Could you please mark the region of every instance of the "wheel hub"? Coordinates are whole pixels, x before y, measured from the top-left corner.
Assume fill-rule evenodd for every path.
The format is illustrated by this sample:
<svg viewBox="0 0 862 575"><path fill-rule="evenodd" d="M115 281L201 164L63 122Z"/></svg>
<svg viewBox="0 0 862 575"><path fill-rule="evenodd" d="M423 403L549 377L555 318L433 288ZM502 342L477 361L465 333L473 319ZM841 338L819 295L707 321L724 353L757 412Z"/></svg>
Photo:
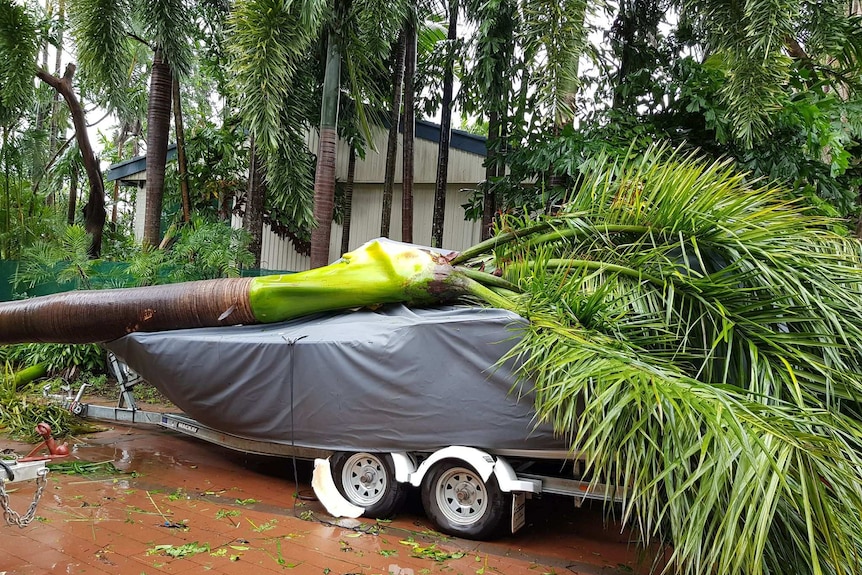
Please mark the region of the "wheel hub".
<svg viewBox="0 0 862 575"><path fill-rule="evenodd" d="M479 520L486 512L488 505L488 498L485 492L485 484L474 472L460 467L455 467L444 473L437 481L436 496L438 507L444 516L453 523L459 525L470 525Z"/></svg>
<svg viewBox="0 0 862 575"><path fill-rule="evenodd" d="M342 468L341 479L345 494L352 503L365 507L376 504L383 498L389 486L388 479L382 462L376 455L367 453L358 453L349 457Z"/></svg>
<svg viewBox="0 0 862 575"><path fill-rule="evenodd" d="M365 467L360 476L360 482L363 486L367 488L372 485L376 482L376 471L369 467Z"/></svg>
<svg viewBox="0 0 862 575"><path fill-rule="evenodd" d="M455 490L456 500L462 505L472 505L476 498L476 491L474 487L467 483L460 483Z"/></svg>

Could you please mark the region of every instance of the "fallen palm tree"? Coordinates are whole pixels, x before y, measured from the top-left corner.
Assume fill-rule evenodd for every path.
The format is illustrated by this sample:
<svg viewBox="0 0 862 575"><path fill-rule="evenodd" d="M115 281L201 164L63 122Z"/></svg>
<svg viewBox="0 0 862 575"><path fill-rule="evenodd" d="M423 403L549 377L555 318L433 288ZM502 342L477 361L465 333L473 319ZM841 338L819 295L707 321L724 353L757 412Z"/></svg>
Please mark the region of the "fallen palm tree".
<svg viewBox="0 0 862 575"><path fill-rule="evenodd" d="M523 377L535 383L536 412L582 453L595 478L629 489L621 518L638 526L647 539L671 544L671 570L684 573L856 573L862 571L862 477L860 403L862 392L862 259L858 243L830 230L836 222L810 215L778 190L752 187L726 164L704 165L695 159L653 150L640 158L600 159L561 212L550 218L507 218L495 238L453 257L399 244L374 242L327 267L286 276L68 294L0 305L0 341L104 341L132 331L281 320L319 311L393 302L428 303L458 299L510 309L530 321L521 340L508 354L519 359Z"/></svg>

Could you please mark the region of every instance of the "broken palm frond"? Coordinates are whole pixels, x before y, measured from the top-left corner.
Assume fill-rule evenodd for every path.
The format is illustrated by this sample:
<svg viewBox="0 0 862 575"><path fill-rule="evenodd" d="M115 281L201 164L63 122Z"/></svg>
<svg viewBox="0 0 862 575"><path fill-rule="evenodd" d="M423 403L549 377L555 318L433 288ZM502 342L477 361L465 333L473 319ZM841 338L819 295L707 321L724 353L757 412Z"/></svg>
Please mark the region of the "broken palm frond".
<svg viewBox="0 0 862 575"><path fill-rule="evenodd" d="M168 296L149 299L151 288L88 293L80 311L65 311L75 300L0 304L0 334L5 342L62 336L107 340L131 331L281 320L319 311L391 302L432 303L462 296L518 312L530 322L510 356L519 358L523 377L535 383L537 417L551 422L585 458L596 481L615 483L627 493L622 519L639 527L647 541L672 544L671 570L682 573L862 573L862 476L860 402L862 395L862 251L858 242L831 231L835 222L809 215L779 190L753 186L726 163L704 164L694 158L656 148L637 158L599 159L559 214L548 218L505 218L496 237L452 258L401 244L374 241L327 267L297 274L236 281L229 289L210 289L213 283L180 284Z"/></svg>
<svg viewBox="0 0 862 575"><path fill-rule="evenodd" d="M46 363L40 363L38 364L29 366L14 373L12 377L15 389L18 390L37 379L44 377L48 371L48 367Z"/></svg>
<svg viewBox="0 0 862 575"><path fill-rule="evenodd" d="M32 442L41 440L40 436L35 432L36 425L41 422L45 422L49 424L55 437L62 437L72 434L81 434L90 433L104 429L86 421L74 415L61 405L44 400L40 397L29 397L20 395L14 400L0 406L0 430L12 437L23 441Z"/></svg>
<svg viewBox="0 0 862 575"><path fill-rule="evenodd" d="M11 374L0 378L0 431L14 438L29 442L42 440L35 427L41 422L48 423L56 436L60 437L73 433L85 433L102 429L75 416L59 404L48 401L36 394L36 384L30 383L19 387L18 380Z"/></svg>
<svg viewBox="0 0 862 575"><path fill-rule="evenodd" d="M92 462L72 461L66 461L62 462L53 462L48 465L52 472L68 475L79 475L83 476L90 475L116 475L125 473L114 465L113 461Z"/></svg>
<svg viewBox="0 0 862 575"><path fill-rule="evenodd" d="M780 190L753 187L727 164L705 165L695 159L653 150L642 158L604 163L605 168L588 176L561 214L539 223L528 218L505 220L503 230L517 241L498 241L493 248L496 264L523 295L510 298L511 308L529 320L525 335L509 355L520 358L523 376L535 382L537 414L571 439L597 480L628 490L622 519L639 527L648 542L668 542L673 550L669 570L682 573L862 573L862 410L862 259L858 242L830 231L836 222L808 215L803 207L787 201Z"/></svg>

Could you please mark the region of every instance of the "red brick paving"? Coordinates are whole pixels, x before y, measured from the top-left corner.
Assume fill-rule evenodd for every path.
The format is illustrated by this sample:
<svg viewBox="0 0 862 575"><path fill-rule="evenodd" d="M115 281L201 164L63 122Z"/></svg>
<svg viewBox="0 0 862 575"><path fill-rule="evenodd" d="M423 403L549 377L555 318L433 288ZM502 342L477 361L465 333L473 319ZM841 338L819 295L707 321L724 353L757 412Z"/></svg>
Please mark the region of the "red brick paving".
<svg viewBox="0 0 862 575"><path fill-rule="evenodd" d="M549 498L528 503L528 525L520 532L490 543L447 538L434 532L413 499L407 511L390 523L365 519L339 521L328 516L317 501L295 500L291 460L248 456L148 426L119 427L76 440L70 460L93 462L112 461L124 475L80 476L52 472L34 522L24 529L0 524L0 575L85 574L268 574L325 575L409 573L533 575L572 573L586 574L648 572L647 566L639 564L640 551L612 526L604 528L601 510L574 507L569 499ZM23 512L32 496L34 484L9 485L13 507ZM309 496L310 464L299 462L300 495ZM0 439L0 448L12 447L21 454L27 446ZM438 551L440 561L429 558Z"/></svg>

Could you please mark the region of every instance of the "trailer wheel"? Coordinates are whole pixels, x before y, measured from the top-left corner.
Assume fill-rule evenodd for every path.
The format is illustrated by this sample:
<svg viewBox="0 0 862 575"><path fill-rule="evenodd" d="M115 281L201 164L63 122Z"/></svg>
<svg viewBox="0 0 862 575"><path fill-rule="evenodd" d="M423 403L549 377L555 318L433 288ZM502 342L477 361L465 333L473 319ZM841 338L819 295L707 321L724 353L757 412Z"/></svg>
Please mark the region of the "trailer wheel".
<svg viewBox="0 0 862 575"><path fill-rule="evenodd" d="M422 501L426 513L442 532L452 535L472 539L488 539L496 533L501 521L506 514L505 499L494 475L490 476L487 482L468 464L458 460L446 459L437 463L424 478L422 485Z"/></svg>
<svg viewBox="0 0 862 575"><path fill-rule="evenodd" d="M331 463L333 478L340 493L353 504L366 509L362 516L385 519L395 514L403 502L407 492L407 486L396 481L392 457L388 454L363 452L355 453L338 452L332 456Z"/></svg>

